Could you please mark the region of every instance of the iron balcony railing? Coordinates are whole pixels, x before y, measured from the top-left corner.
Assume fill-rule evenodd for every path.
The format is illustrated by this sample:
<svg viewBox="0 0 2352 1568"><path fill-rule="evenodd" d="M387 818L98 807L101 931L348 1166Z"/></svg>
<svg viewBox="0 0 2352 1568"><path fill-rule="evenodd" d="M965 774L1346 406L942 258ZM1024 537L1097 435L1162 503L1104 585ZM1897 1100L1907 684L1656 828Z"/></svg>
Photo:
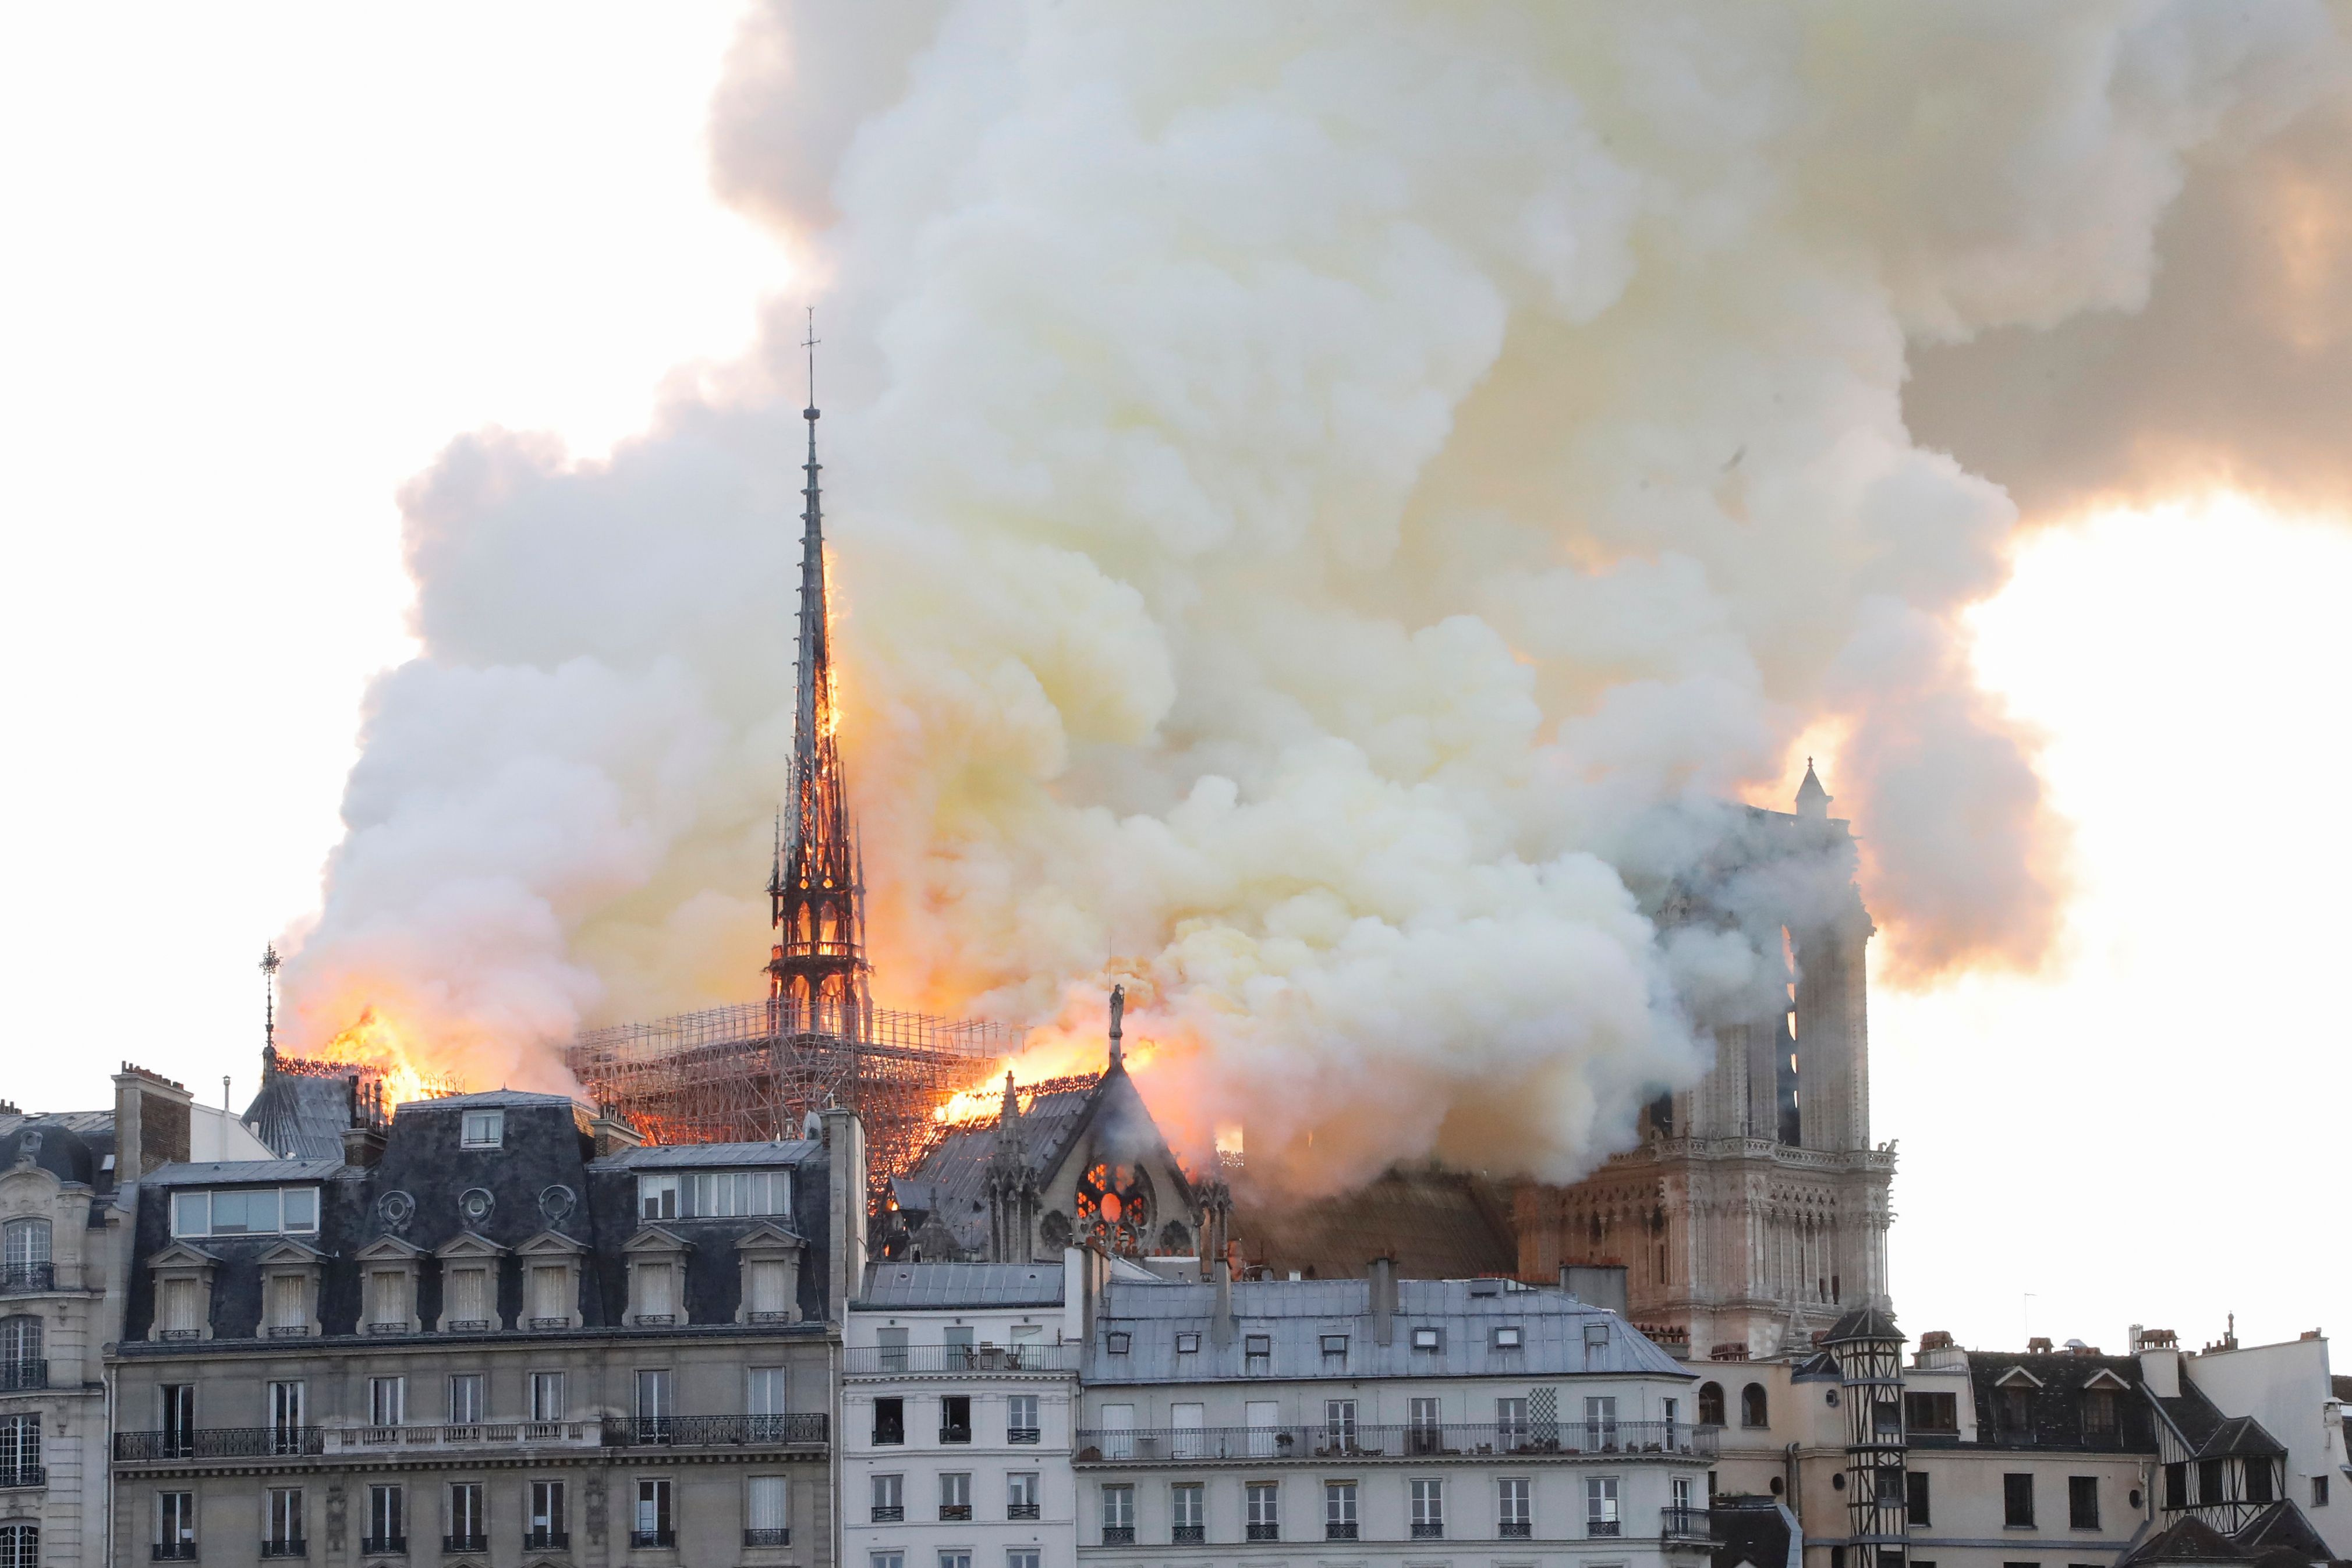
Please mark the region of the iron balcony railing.
<svg viewBox="0 0 2352 1568"><path fill-rule="evenodd" d="M154 1543L151 1548L151 1560L157 1562L194 1562L197 1556L196 1543L192 1541Z"/></svg>
<svg viewBox="0 0 2352 1568"><path fill-rule="evenodd" d="M45 1469L37 1465L21 1465L7 1469L0 1469L0 1489L20 1489L43 1487L47 1484Z"/></svg>
<svg viewBox="0 0 2352 1568"><path fill-rule="evenodd" d="M1171 1526L1171 1544L1199 1544L1205 1542L1205 1526L1199 1524L1176 1524Z"/></svg>
<svg viewBox="0 0 2352 1568"><path fill-rule="evenodd" d="M525 1531L523 1544L526 1551L569 1551L569 1531L541 1528L531 1528Z"/></svg>
<svg viewBox="0 0 2352 1568"><path fill-rule="evenodd" d="M307 1556L307 1542L301 1538L289 1540L265 1541L260 1543L259 1555L264 1560L274 1559L303 1558Z"/></svg>
<svg viewBox="0 0 2352 1568"><path fill-rule="evenodd" d="M606 1418L604 1424L604 1443L609 1447L824 1446L828 1440L828 1416L821 1411L783 1414Z"/></svg>
<svg viewBox="0 0 2352 1568"><path fill-rule="evenodd" d="M1131 1545L1135 1543L1136 1533L1133 1526L1104 1525L1102 1529L1102 1543L1106 1545Z"/></svg>
<svg viewBox="0 0 2352 1568"><path fill-rule="evenodd" d="M1613 1518L1588 1518L1586 1534L1590 1539L1618 1538L1622 1535L1622 1521Z"/></svg>
<svg viewBox="0 0 2352 1568"><path fill-rule="evenodd" d="M409 1548L405 1536L369 1536L362 1539L361 1553L367 1556L388 1555L404 1555Z"/></svg>
<svg viewBox="0 0 2352 1568"><path fill-rule="evenodd" d="M0 1264L0 1294L8 1294L49 1291L56 1288L53 1262L43 1261Z"/></svg>
<svg viewBox="0 0 2352 1568"><path fill-rule="evenodd" d="M1532 1535L1532 1525L1529 1520L1503 1520L1497 1523L1497 1535L1499 1539L1530 1539Z"/></svg>
<svg viewBox="0 0 2352 1568"><path fill-rule="evenodd" d="M1038 1520L1041 1516L1041 1505L1036 1502L1008 1502L1006 1511L1008 1520Z"/></svg>
<svg viewBox="0 0 2352 1568"><path fill-rule="evenodd" d="M903 1522L905 1512L903 1504L890 1505L877 1504L872 1506L870 1511L870 1521L877 1523L889 1522Z"/></svg>
<svg viewBox="0 0 2352 1568"><path fill-rule="evenodd" d="M0 1363L0 1391L40 1389L48 1387L48 1362L44 1359L17 1358Z"/></svg>
<svg viewBox="0 0 2352 1568"><path fill-rule="evenodd" d="M845 1376L868 1376L1055 1374L1077 1372L1083 1348L1080 1344L1026 1344L963 1346L960 1345L859 1346L844 1351Z"/></svg>
<svg viewBox="0 0 2352 1568"><path fill-rule="evenodd" d="M1279 1537L1279 1526L1276 1523L1252 1522L1245 1525L1245 1539L1252 1542L1267 1541L1277 1541Z"/></svg>
<svg viewBox="0 0 2352 1568"><path fill-rule="evenodd" d="M1036 1427L1008 1427L1006 1436L1008 1444L1037 1444L1041 1442L1042 1429Z"/></svg>
<svg viewBox="0 0 2352 1568"><path fill-rule="evenodd" d="M1669 1505L1663 1510L1662 1534L1668 1539L1711 1540L1711 1520L1708 1511L1701 1508Z"/></svg>
<svg viewBox="0 0 2352 1568"><path fill-rule="evenodd" d="M747 1548L790 1546L791 1542L789 1527L755 1527L743 1530L743 1545Z"/></svg>
<svg viewBox="0 0 2352 1568"><path fill-rule="evenodd" d="M444 1534L443 1549L446 1553L482 1553L488 1552L488 1538L486 1534Z"/></svg>
<svg viewBox="0 0 2352 1568"><path fill-rule="evenodd" d="M125 1462L186 1459L316 1456L326 1452L326 1431L318 1427L264 1427L198 1428L183 1431L132 1431L115 1434L115 1458Z"/></svg>
<svg viewBox="0 0 2352 1568"><path fill-rule="evenodd" d="M1333 1541L1353 1541L1359 1538L1358 1522L1351 1521L1326 1521L1326 1539Z"/></svg>
<svg viewBox="0 0 2352 1568"><path fill-rule="evenodd" d="M1155 1428L1083 1428L1076 1433L1079 1463L1179 1463L1215 1460L1328 1460L1333 1458L1521 1457L1614 1457L1708 1458L1717 1454L1719 1428L1676 1422L1619 1421L1606 1426L1560 1422L1557 1427L1482 1424L1328 1427L1325 1425Z"/></svg>
<svg viewBox="0 0 2352 1568"><path fill-rule="evenodd" d="M1415 1521L1411 1524L1411 1537L1416 1540L1435 1540L1444 1538L1444 1531L1443 1521Z"/></svg>
<svg viewBox="0 0 2352 1568"><path fill-rule="evenodd" d="M969 1521L973 1517L971 1505L968 1503L944 1503L939 1504L938 1514L940 1521Z"/></svg>
<svg viewBox="0 0 2352 1568"><path fill-rule="evenodd" d="M632 1548L665 1548L675 1546L675 1536L672 1531L665 1529L651 1531L631 1531L628 1542Z"/></svg>

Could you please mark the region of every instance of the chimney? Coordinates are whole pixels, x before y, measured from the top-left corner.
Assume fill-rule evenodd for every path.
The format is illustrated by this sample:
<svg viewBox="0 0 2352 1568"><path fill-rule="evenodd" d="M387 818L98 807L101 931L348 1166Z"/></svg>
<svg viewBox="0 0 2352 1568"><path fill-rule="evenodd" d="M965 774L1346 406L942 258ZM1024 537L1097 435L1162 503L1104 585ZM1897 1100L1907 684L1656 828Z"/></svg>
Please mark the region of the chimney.
<svg viewBox="0 0 2352 1568"><path fill-rule="evenodd" d="M1602 1308L1624 1317L1628 1312L1629 1300L1626 1265L1617 1264L1566 1264L1559 1270L1559 1288L1582 1304Z"/></svg>
<svg viewBox="0 0 2352 1568"><path fill-rule="evenodd" d="M2159 1399L2179 1398L2181 1393L2180 1355L2177 1346L2150 1344L2140 1350L2137 1355L2144 1381L2149 1394Z"/></svg>
<svg viewBox="0 0 2352 1568"><path fill-rule="evenodd" d="M1221 1252L1212 1260L1213 1308L1210 1328L1210 1342L1213 1348L1229 1348L1236 1336L1232 1290L1232 1265L1229 1253Z"/></svg>
<svg viewBox="0 0 2352 1568"><path fill-rule="evenodd" d="M135 1181L164 1165L191 1159L191 1106L194 1099L184 1086L124 1061L115 1079L116 1171L118 1182Z"/></svg>
<svg viewBox="0 0 2352 1568"><path fill-rule="evenodd" d="M590 1124L594 1157L606 1158L624 1150L643 1146L645 1139L616 1105L608 1103L601 1107Z"/></svg>
<svg viewBox="0 0 2352 1568"><path fill-rule="evenodd" d="M368 1082L354 1075L346 1077L349 1124L342 1134L343 1159L347 1166L373 1167L380 1162L388 1139L383 1113L383 1093L380 1084Z"/></svg>
<svg viewBox="0 0 2352 1568"><path fill-rule="evenodd" d="M1368 1265L1370 1287L1369 1308L1372 1338L1375 1343L1384 1345L1392 1343L1394 1317L1398 1310L1398 1297L1395 1260L1389 1255L1372 1259Z"/></svg>
<svg viewBox="0 0 2352 1568"><path fill-rule="evenodd" d="M862 1124L853 1111L831 1106L821 1113L824 1145L827 1151L832 1267L828 1304L829 1319L837 1324L846 1323L846 1301L863 1287L867 1249L866 1220L867 1175L866 1140Z"/></svg>

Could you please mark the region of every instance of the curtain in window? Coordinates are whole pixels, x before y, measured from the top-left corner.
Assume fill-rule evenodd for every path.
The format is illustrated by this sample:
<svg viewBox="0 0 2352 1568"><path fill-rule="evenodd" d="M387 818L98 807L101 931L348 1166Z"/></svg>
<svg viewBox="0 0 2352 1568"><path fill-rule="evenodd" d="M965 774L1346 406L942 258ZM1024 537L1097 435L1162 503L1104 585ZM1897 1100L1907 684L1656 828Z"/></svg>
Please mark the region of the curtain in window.
<svg viewBox="0 0 2352 1568"><path fill-rule="evenodd" d="M748 1497L748 1528L757 1531L781 1531L787 1528L787 1478L781 1476L756 1476L750 1479Z"/></svg>
<svg viewBox="0 0 2352 1568"><path fill-rule="evenodd" d="M757 1312L781 1312L788 1310L786 1299L786 1267L782 1260L754 1260L751 1266L751 1301L749 1310Z"/></svg>
<svg viewBox="0 0 2352 1568"><path fill-rule="evenodd" d="M447 1321L477 1322L488 1321L490 1314L488 1309L487 1270L479 1268L466 1268L453 1270L448 1277L450 1303L446 1316Z"/></svg>
<svg viewBox="0 0 2352 1568"><path fill-rule="evenodd" d="M569 1270L561 1266L538 1266L532 1270L532 1317L537 1318L562 1318L570 1316L572 1304L568 1300Z"/></svg>
<svg viewBox="0 0 2352 1568"><path fill-rule="evenodd" d="M272 1276L269 1282L269 1325L274 1328L303 1328L308 1323L307 1280L299 1274L282 1273Z"/></svg>

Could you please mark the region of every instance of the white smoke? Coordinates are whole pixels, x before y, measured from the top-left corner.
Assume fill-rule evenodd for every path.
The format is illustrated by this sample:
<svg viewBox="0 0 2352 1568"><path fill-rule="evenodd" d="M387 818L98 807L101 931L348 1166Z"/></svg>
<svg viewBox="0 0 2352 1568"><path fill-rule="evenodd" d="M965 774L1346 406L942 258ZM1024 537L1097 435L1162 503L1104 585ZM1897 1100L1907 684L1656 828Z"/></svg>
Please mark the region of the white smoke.
<svg viewBox="0 0 2352 1568"><path fill-rule="evenodd" d="M1784 807L1805 734L1836 753L1829 782L1865 838L1864 894L1908 972L2037 959L2062 890L2063 852L2021 738L1971 683L1958 614L2000 584L2014 511L2000 489L1910 439L1900 401L1912 345L2136 304L2151 287L2154 234L2189 159L2239 157L2342 79L2345 56L2324 5L2283 2L2227 16L2198 4L1566 7L960 5L852 29L823 7L761 12L748 25L713 118L719 188L793 235L825 275L819 385L856 787L883 999L1085 1028L1107 976L1133 980L1156 1105L1191 1134L1246 1120L1252 1165L1335 1184L1414 1152L1567 1178L1626 1140L1641 1101L1704 1070L1703 1026L1769 1004L1759 936L1656 929L1637 895L1704 859L1740 795ZM646 435L595 465L500 432L463 438L406 497L425 657L379 688L321 915L289 975L289 995L314 1033L377 999L486 1078L547 1072L544 1045L576 1025L753 995L767 936L759 889L788 737L799 311L780 301L766 345L721 393L678 395Z"/></svg>

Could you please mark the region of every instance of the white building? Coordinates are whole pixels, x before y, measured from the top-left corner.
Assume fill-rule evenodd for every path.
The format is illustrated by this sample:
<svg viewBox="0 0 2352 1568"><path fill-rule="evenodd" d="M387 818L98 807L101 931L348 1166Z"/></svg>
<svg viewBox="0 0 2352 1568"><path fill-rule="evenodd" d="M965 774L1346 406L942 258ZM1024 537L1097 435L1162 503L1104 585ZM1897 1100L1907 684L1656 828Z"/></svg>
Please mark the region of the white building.
<svg viewBox="0 0 2352 1568"><path fill-rule="evenodd" d="M1105 1281L1091 1317L1076 1463L1079 1490L1078 1556L1081 1563L1316 1562L1437 1568L1458 1562L1495 1568L1655 1568L1702 1563L1710 1550L1706 1481L1716 1433L1694 1423L1691 1375L1613 1313L1559 1291L1499 1281L1398 1281L1380 1263L1368 1280L1176 1283L1117 1277Z"/></svg>
<svg viewBox="0 0 2352 1568"><path fill-rule="evenodd" d="M882 1262L868 1269L865 1289L846 1315L840 1445L844 1563L855 1568L1076 1568L1076 1490L1071 1463L1075 1391L1082 1345L1075 1282L1083 1255L1074 1251L1055 1262L1009 1264Z"/></svg>

